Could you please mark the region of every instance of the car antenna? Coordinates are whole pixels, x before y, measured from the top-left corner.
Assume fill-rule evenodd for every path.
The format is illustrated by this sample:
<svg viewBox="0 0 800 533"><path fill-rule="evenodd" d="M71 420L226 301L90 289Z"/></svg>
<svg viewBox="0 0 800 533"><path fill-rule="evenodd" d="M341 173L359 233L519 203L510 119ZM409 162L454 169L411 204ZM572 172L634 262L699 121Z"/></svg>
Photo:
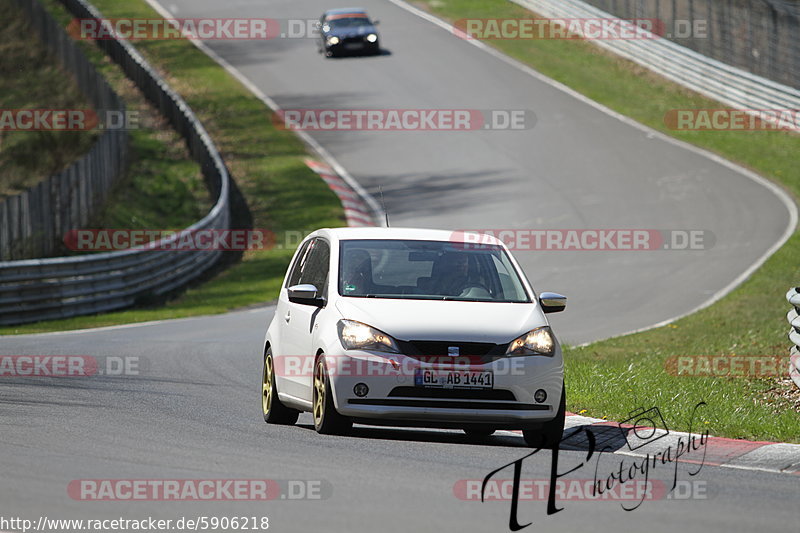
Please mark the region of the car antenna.
<svg viewBox="0 0 800 533"><path fill-rule="evenodd" d="M388 212L386 208L384 197L382 189L382 186L379 186L379 190L381 199L381 202L385 217L386 225L387 229L390 226Z"/></svg>

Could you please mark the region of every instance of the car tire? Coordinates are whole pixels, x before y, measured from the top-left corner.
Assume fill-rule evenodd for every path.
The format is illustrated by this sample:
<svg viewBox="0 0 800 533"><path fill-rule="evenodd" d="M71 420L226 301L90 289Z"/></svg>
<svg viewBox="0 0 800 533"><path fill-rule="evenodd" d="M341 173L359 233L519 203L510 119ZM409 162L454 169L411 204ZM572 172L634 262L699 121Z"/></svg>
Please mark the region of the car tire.
<svg viewBox="0 0 800 533"><path fill-rule="evenodd" d="M471 427L462 429L468 438L478 440L487 438L492 435L495 431L495 429L490 427Z"/></svg>
<svg viewBox="0 0 800 533"><path fill-rule="evenodd" d="M352 420L343 416L336 411L326 363L324 356L320 356L314 366L313 381L312 412L315 430L321 434L343 435L348 433L352 426Z"/></svg>
<svg viewBox="0 0 800 533"><path fill-rule="evenodd" d="M556 416L551 420L543 424L527 428L523 428L523 436L526 443L529 447L553 449L558 445L563 435L565 423L566 403L565 388L562 384L562 392L559 407Z"/></svg>
<svg viewBox="0 0 800 533"><path fill-rule="evenodd" d="M262 374L262 411L265 422L272 424L292 425L296 423L300 413L299 411L285 406L279 399L275 380L274 365L271 349L269 347L265 353Z"/></svg>

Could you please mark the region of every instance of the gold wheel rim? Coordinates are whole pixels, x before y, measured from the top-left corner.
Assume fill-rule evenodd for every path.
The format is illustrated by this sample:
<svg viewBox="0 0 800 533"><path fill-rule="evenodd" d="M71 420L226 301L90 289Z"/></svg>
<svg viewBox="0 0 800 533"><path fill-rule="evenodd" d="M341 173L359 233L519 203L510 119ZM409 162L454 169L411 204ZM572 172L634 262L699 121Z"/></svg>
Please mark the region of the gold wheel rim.
<svg viewBox="0 0 800 533"><path fill-rule="evenodd" d="M313 414L316 427L321 425L324 414L324 408L326 389L326 377L323 360L320 360L317 364L317 370L314 374L314 391Z"/></svg>
<svg viewBox="0 0 800 533"><path fill-rule="evenodd" d="M262 410L265 415L269 412L272 402L272 374L273 370L272 365L272 358L268 356L265 360L264 369L264 373L262 383Z"/></svg>

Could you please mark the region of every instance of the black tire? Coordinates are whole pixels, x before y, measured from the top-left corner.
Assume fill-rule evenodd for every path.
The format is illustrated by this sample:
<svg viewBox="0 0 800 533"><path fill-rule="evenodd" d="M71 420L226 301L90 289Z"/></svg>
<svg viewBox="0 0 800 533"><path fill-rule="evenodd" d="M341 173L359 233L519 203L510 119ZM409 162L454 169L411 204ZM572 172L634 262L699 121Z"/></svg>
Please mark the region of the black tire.
<svg viewBox="0 0 800 533"><path fill-rule="evenodd" d="M352 420L339 414L335 407L327 367L324 356L320 356L314 366L313 381L312 413L314 421L315 430L321 434L344 435L348 433L352 427Z"/></svg>
<svg viewBox="0 0 800 533"><path fill-rule="evenodd" d="M471 427L462 429L468 438L478 440L487 438L492 435L495 431L495 429L490 427Z"/></svg>
<svg viewBox="0 0 800 533"><path fill-rule="evenodd" d="M527 445L531 447L553 449L558 445L563 435L565 423L566 401L565 392L565 388L562 384L562 392L558 411L554 419L545 423L527 428L523 428L523 436Z"/></svg>
<svg viewBox="0 0 800 533"><path fill-rule="evenodd" d="M273 424L291 425L295 424L300 413L299 411L285 406L279 399L275 382L274 368L271 350L268 348L265 353L262 374L262 411L265 422Z"/></svg>

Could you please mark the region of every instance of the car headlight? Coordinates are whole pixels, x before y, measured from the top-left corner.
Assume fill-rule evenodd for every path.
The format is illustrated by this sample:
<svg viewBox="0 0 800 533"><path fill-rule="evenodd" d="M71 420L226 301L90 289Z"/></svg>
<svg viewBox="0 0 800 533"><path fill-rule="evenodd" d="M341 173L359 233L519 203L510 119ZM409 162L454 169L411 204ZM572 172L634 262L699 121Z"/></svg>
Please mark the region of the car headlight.
<svg viewBox="0 0 800 533"><path fill-rule="evenodd" d="M378 37L376 34L372 33L366 36L366 40L371 43L375 43L378 39Z"/></svg>
<svg viewBox="0 0 800 533"><path fill-rule="evenodd" d="M553 356L555 352L555 339L549 327L546 326L534 329L517 338L510 343L505 355L538 355Z"/></svg>
<svg viewBox="0 0 800 533"><path fill-rule="evenodd" d="M392 337L374 328L363 323L351 320L342 319L337 323L337 327L340 340L343 347L348 350L361 350L376 351L394 353L401 353L395 341Z"/></svg>
<svg viewBox="0 0 800 533"><path fill-rule="evenodd" d="M340 39L336 36L331 36L329 37L328 37L327 41L329 45L335 45L339 43L340 41Z"/></svg>

